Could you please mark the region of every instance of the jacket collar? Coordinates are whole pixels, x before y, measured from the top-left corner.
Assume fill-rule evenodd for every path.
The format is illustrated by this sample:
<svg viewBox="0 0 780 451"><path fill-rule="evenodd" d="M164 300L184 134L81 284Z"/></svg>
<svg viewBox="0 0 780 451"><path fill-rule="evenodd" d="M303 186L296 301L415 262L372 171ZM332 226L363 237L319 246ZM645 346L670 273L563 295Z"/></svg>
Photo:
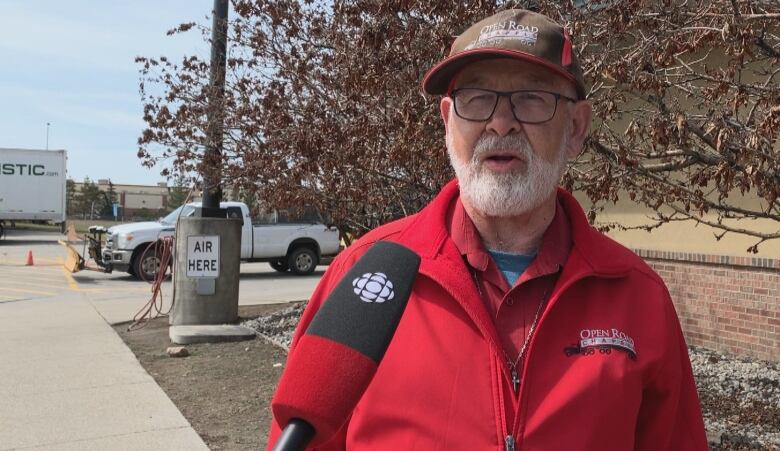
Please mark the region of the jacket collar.
<svg viewBox="0 0 780 451"><path fill-rule="evenodd" d="M557 193L558 200L566 212L571 226L572 250L568 260L576 259L587 265L586 273L608 277L617 277L626 273L633 266L625 249L590 226L583 210L575 198L565 190L558 188ZM424 259L436 259L446 255L452 259L450 246L444 246L448 241L446 222L447 211L459 194L458 180L454 179L443 187L440 193L417 215L412 223L399 237L399 241L414 250Z"/></svg>

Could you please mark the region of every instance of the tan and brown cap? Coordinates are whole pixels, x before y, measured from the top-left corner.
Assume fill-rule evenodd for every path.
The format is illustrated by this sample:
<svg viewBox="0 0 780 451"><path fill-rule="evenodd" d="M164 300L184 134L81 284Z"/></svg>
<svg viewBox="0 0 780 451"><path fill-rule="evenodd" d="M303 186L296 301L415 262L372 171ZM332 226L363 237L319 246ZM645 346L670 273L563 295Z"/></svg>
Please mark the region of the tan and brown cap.
<svg viewBox="0 0 780 451"><path fill-rule="evenodd" d="M463 67L473 62L490 58L516 58L541 65L559 74L573 83L580 99L585 99L585 89L582 71L567 32L562 26L542 14L520 9L511 9L500 12L477 23L458 36L452 46L448 57L437 64L427 72L422 82L423 90L429 94L438 95L447 94L451 88L451 82Z"/></svg>

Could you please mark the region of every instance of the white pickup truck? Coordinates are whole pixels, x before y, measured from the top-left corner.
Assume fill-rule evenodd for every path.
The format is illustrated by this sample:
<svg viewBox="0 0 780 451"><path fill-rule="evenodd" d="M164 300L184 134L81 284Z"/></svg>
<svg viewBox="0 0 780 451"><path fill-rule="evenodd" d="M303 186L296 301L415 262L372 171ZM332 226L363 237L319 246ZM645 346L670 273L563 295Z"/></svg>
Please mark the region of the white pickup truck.
<svg viewBox="0 0 780 451"><path fill-rule="evenodd" d="M260 224L254 224L247 205L240 202L222 202L219 207L226 209L229 217L243 218L241 233L241 260L249 262L267 261L277 271L284 272L288 270L298 275L304 275L312 273L323 258L335 256L340 250L339 231L334 227L330 227L318 222L305 223L301 222L289 223L280 221L278 213L266 214ZM106 245L102 251L103 262L112 266L114 270L126 271L138 278L152 280L159 266L159 257L153 252L144 252L148 246L153 245L160 238L173 235L177 218L191 216L201 203L190 203L180 207L156 222L144 222L123 224L111 227L107 232Z"/></svg>

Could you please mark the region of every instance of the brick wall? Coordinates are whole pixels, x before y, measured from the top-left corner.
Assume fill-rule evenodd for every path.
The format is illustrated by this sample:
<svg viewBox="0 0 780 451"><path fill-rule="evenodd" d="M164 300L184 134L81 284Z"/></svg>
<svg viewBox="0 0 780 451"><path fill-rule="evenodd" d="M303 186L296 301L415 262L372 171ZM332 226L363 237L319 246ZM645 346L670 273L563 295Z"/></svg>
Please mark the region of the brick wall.
<svg viewBox="0 0 780 451"><path fill-rule="evenodd" d="M746 355L766 360L780 361L780 259L737 257L634 249L666 282L678 313L688 344L733 354Z"/></svg>

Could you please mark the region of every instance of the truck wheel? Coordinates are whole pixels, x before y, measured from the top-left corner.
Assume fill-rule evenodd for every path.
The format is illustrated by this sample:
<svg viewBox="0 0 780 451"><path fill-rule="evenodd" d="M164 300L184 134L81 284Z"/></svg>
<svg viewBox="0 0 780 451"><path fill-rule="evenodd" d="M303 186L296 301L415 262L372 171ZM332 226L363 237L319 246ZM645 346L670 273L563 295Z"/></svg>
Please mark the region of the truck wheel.
<svg viewBox="0 0 780 451"><path fill-rule="evenodd" d="M316 252L309 248L305 247L298 247L289 255L288 264L293 273L297 275L307 275L312 273L315 269L318 263L318 260Z"/></svg>
<svg viewBox="0 0 780 451"><path fill-rule="evenodd" d="M270 262L269 261L270 266L275 270L279 272L285 272L289 270L289 266L287 262L283 260L274 260Z"/></svg>
<svg viewBox="0 0 780 451"><path fill-rule="evenodd" d="M134 259L132 264L134 276L139 279L152 283L155 278L157 273L160 269L161 258L155 251L153 244L141 251L140 251Z"/></svg>

